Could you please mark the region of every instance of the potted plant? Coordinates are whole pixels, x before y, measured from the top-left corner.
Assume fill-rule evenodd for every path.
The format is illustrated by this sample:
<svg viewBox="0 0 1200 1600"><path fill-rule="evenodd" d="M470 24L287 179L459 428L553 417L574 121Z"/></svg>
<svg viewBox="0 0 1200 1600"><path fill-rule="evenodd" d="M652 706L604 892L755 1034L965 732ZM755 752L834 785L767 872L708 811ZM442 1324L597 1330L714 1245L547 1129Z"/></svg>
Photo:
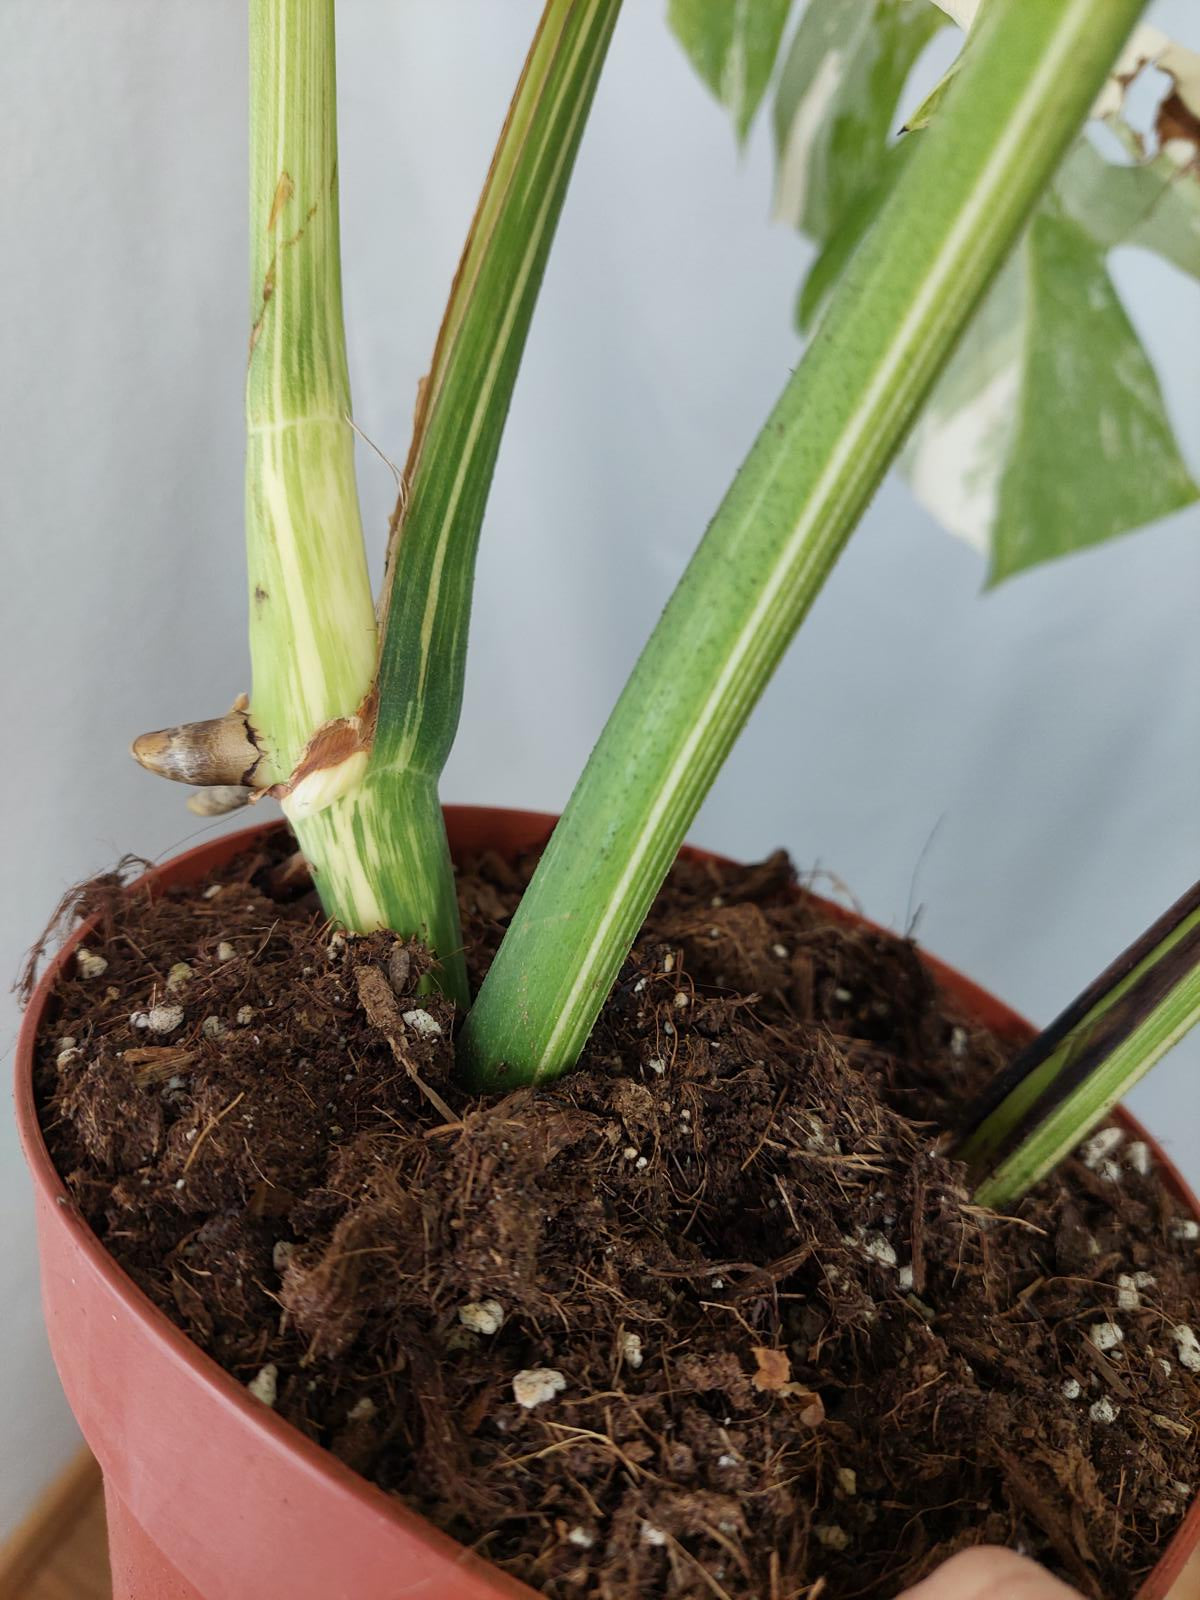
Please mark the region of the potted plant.
<svg viewBox="0 0 1200 1600"><path fill-rule="evenodd" d="M271 827L224 838L172 863L141 891L102 881L82 894L84 920L36 992L18 1054L18 1108L37 1187L48 1321L69 1396L105 1470L117 1595L154 1597L564 1594L892 1592L964 1541L1026 1534L1080 1586L1164 1594L1200 1525L1185 1478L1196 1386L1196 1205L1148 1139L1106 1114L1200 1011L1200 901L1188 894L1038 1039L1010 1012L908 945L799 892L780 860L746 870L688 851L663 888L699 802L862 511L1108 79L1141 8L1137 0L993 0L883 182L861 183L826 236L824 317L633 672L562 819L440 809L436 784L458 721L475 546L524 335L620 0L548 0L482 196L420 397L377 617L362 551L341 321L332 0L254 0L252 7L251 326L247 388L247 518L253 695L221 717L138 739L143 764L200 787L203 811L278 798L304 859ZM675 25L745 125L770 75L788 6L734 12L677 3ZM796 36L806 127L838 83L804 31ZM1144 384L1118 438L1157 441ZM873 26L908 25L921 7L881 5ZM1176 502L1193 491L1180 470L1151 488ZM1180 69L1175 119L1196 116Z"/></svg>

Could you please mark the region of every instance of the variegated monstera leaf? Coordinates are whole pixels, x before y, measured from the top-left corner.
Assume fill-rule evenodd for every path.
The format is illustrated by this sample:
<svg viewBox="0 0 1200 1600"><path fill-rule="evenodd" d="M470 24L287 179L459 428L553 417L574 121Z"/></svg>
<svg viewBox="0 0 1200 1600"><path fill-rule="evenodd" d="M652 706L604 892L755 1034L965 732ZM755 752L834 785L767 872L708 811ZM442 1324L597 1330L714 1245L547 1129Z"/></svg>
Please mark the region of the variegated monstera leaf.
<svg viewBox="0 0 1200 1600"><path fill-rule="evenodd" d="M1112 282L1106 257L1118 244L1140 245L1200 280L1200 57L1149 27L1138 28L1094 110L1094 127L1079 137L924 408L901 463L918 497L943 524L986 553L991 582L1153 521L1200 498L1177 444L1154 368ZM913 68L934 35L953 21L969 29L979 0L808 0L784 49L790 6L783 0L713 4L711 0L671 0L671 23L704 78L734 114L741 138L775 75L774 119L778 165L776 211L818 245L818 254L798 296L797 317L803 330L815 324L830 289L937 113L945 77L900 130L898 108ZM1138 133L1127 116L1130 88L1152 67L1167 85L1148 131Z"/></svg>

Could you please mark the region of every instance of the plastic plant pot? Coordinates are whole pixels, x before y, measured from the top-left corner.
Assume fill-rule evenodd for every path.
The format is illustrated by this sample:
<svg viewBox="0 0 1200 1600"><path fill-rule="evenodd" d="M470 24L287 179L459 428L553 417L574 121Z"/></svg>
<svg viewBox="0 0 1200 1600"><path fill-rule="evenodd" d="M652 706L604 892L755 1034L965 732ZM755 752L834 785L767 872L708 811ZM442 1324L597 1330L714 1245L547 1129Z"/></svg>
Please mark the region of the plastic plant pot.
<svg viewBox="0 0 1200 1600"><path fill-rule="evenodd" d="M26 1012L16 1051L16 1108L21 1140L34 1182L46 1325L67 1398L104 1475L114 1600L394 1600L420 1596L435 1600L533 1600L534 1594L356 1474L273 1414L188 1340L128 1279L79 1215L49 1157L40 1129L31 1085L35 1039L51 1005L56 975L88 929L81 927L47 969ZM451 845L458 856L485 849L511 853L544 843L555 821L549 815L472 807L446 808ZM1031 1026L995 998L928 955L924 963L965 1012L1015 1045L1031 1036ZM218 837L151 870L152 886L200 881L280 822ZM1200 1542L1200 1504L1197 1500L1142 1588L1137 1600L1163 1600ZM1200 1217L1200 1205L1160 1148L1127 1113L1117 1112L1122 1123L1153 1149L1164 1185L1191 1214ZM826 907L844 922L863 922L842 907Z"/></svg>

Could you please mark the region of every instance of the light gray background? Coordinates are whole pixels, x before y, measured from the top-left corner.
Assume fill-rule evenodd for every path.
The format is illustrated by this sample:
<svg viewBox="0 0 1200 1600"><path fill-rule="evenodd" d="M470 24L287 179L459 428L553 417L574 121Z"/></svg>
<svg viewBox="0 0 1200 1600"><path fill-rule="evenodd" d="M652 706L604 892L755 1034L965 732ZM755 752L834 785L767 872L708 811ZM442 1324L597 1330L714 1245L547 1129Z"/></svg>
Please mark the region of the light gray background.
<svg viewBox="0 0 1200 1600"><path fill-rule="evenodd" d="M10 974L63 888L129 850L165 855L198 835L181 791L141 774L124 753L137 731L221 712L248 682L241 552L241 391L246 333L244 15L236 0L7 0L0 15L0 148L3 154L2 526L7 577L1 646L8 756L0 970ZM697 841L749 857L784 843L802 864L833 867L875 917L900 925L919 903L924 941L1036 1019L1047 1017L1198 874L1200 513L981 594L980 559L933 526L900 483L886 485L694 826ZM764 128L739 159L728 125L665 31L662 0L627 0L535 322L485 526L465 713L445 797L558 808L667 593L798 352L789 317L805 247L767 221L772 162ZM403 459L415 387L537 7L531 0L343 0L340 18L345 285L357 422L387 453ZM27 1182L8 1118L0 1132L0 1536L75 1445L40 1332ZM1168 267L1129 252L1116 264L1120 287L1160 366L1193 468L1200 469L1200 295ZM1166 1062L1133 1100L1195 1178L1200 1176L1196 1045ZM376 571L393 490L387 469L364 452L360 476ZM1195 0L1155 5L1154 20L1200 47ZM7 1001L0 1037L10 1043L17 1013Z"/></svg>

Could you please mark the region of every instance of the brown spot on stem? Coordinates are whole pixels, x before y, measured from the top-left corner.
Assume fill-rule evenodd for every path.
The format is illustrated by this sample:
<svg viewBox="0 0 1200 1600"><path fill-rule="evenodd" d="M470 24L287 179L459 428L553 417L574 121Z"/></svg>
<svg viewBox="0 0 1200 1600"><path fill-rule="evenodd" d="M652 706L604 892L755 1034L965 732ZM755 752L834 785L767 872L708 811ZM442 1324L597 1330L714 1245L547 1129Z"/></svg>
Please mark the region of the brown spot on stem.
<svg viewBox="0 0 1200 1600"><path fill-rule="evenodd" d="M293 196L295 192L295 184L285 169L281 174L275 191L267 224L267 232L274 232L277 221L284 207Z"/></svg>

